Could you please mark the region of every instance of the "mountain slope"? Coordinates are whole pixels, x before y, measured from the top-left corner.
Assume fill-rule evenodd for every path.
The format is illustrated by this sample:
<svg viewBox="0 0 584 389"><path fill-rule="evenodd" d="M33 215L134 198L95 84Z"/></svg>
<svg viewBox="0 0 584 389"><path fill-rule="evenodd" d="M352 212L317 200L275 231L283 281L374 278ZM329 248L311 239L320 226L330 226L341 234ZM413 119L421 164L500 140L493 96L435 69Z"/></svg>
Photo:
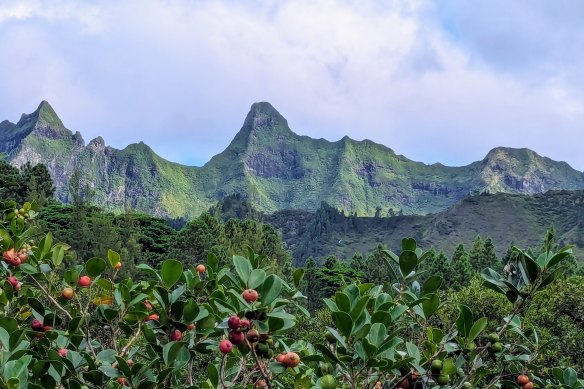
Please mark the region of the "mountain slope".
<svg viewBox="0 0 584 389"><path fill-rule="evenodd" d="M421 247L441 249L451 255L457 244L464 243L469 251L473 240L477 235L492 238L501 256L512 242L521 247L537 247L551 226L555 226L557 242L561 244L576 244L575 253L581 257L584 253L584 190L574 191L550 191L544 194L524 195L499 193L470 196L441 212L428 215L408 215L385 218L347 216L332 207L324 205L316 212L298 211L281 211L260 217L263 221L271 224L281 231L283 239L292 252L296 265L302 265L308 257L323 258L331 254L343 259L349 259L357 252L365 253L374 249L380 243L397 250L403 237L414 237ZM237 208L238 204L232 200L229 207ZM228 215L231 209L223 209L220 213Z"/></svg>
<svg viewBox="0 0 584 389"><path fill-rule="evenodd" d="M540 156L531 150L500 148L494 149L482 160L463 167L449 167L439 164L428 165L410 160L388 148L368 140L356 141L347 137L335 142L298 135L291 131L285 118L268 103L254 103L241 128L227 148L202 167L189 167L164 160L143 143L130 145L121 151L107 146L100 136L86 145L80 133L73 133L67 129L47 102L42 102L34 113L24 116L15 124L5 121L0 123L0 151L8 152L11 163L20 166L28 161L47 164L54 179L59 199L68 201L68 180L74 169L79 169L95 191L94 203L110 210L122 210L126 205L157 216L188 217L199 214L221 198L232 193L240 193L248 197L259 210L270 212L285 209L315 210L325 201L352 214L367 215L400 211L406 214L422 214L443 210L469 194L483 191L532 194L554 189L584 189L584 175L563 162L557 162Z"/></svg>

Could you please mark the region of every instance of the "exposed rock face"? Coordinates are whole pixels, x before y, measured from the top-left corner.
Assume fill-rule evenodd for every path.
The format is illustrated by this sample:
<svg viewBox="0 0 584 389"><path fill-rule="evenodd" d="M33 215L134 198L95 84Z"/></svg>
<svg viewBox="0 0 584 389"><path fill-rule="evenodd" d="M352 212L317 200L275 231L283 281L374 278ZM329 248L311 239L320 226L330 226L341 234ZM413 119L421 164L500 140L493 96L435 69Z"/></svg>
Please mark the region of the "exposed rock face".
<svg viewBox="0 0 584 389"><path fill-rule="evenodd" d="M159 216L193 216L205 211L218 199L232 193L240 193L249 198L257 209L269 212L287 208L312 210L318 208L322 201L360 215L373 215L379 206L383 212L426 213L444 209L471 193L484 191L533 194L555 189L584 189L584 175L563 162L552 161L526 149L495 148L482 160L463 167L448 167L439 164L429 165L409 160L386 147L367 140L355 141L347 137L335 142L300 136L291 131L286 120L268 103L254 103L240 130L226 149L214 157L202 168L187 167L164 160L143 143L133 144L120 151L105 145L104 138L98 137L86 145L80 133L68 130L48 103L43 101L35 112L21 117L17 124L6 121L0 122L0 152L7 152L12 163L19 166L27 162L46 164L54 178L58 197L63 201L68 201L68 182L73 170L79 169L87 182L95 189L94 203L108 209L121 210L127 206Z"/></svg>

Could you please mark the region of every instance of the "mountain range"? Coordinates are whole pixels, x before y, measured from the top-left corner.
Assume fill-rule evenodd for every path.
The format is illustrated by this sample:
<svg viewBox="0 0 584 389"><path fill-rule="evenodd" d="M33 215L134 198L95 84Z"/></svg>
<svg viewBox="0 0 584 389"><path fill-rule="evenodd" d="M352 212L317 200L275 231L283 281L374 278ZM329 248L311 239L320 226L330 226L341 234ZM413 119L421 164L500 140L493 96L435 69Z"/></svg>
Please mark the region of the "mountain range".
<svg viewBox="0 0 584 389"><path fill-rule="evenodd" d="M46 164L53 178L58 199L69 202L68 181L74 170L79 170L85 180L94 190L93 203L109 210L119 211L128 205L136 210L163 217L190 217L200 214L227 195L238 193L249 199L255 208L266 213L285 209L316 210L323 201L348 213L363 216L394 214L426 214L442 211L471 194L484 193L534 194L563 189L573 190L584 189L584 174L566 164L541 156L530 149L494 148L481 160L465 166L455 167L417 162L395 153L392 149L368 140L358 141L345 137L335 142L298 135L290 129L285 118L267 102L253 104L242 126L226 149L201 167L186 166L163 159L144 143L132 144L121 150L106 146L103 138L97 137L86 144L80 132L68 130L48 102L43 101L32 114L24 114L16 124L6 120L0 123L0 152L6 152L11 163L19 167L27 162Z"/></svg>

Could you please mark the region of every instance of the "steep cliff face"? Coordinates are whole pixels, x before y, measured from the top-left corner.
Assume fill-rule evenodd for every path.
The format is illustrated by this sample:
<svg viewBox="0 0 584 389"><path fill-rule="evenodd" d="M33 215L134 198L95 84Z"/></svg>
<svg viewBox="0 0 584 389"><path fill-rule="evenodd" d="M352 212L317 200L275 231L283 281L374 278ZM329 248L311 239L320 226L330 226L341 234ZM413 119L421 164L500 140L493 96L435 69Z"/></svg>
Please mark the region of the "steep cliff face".
<svg viewBox="0 0 584 389"><path fill-rule="evenodd" d="M43 101L34 113L22 116L16 124L6 121L0 123L0 151L8 152L10 161L16 165L41 162L47 165L55 181L58 198L68 202L68 180L75 168L80 170L95 192L94 202L107 209L120 210L127 206L159 216L192 216L201 213L219 199L231 193L241 193L248 197L258 209L270 212L282 209L298 209L315 210L323 200L352 213L372 216L379 207L381 212L428 213L444 209L471 193L479 191L533 194L553 189L584 189L584 175L563 162L556 162L538 155L531 150L499 148L493 150L482 160L463 167L448 167L440 164L428 165L410 160L388 148L368 140L356 141L346 137L334 142L297 135L289 127L285 118L268 103L254 103L241 129L223 152L215 156L201 168L183 166L160 158L145 143L133 144L121 150L108 147L100 136L86 145L80 133L68 130L48 103Z"/></svg>

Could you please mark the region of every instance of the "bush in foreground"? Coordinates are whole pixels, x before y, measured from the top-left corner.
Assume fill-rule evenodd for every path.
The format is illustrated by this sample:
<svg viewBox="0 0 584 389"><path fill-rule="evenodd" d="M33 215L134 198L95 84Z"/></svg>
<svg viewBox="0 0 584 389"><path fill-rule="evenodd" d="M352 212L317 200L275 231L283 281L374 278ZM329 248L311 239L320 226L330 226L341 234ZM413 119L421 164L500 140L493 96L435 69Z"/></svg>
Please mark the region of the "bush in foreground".
<svg viewBox="0 0 584 389"><path fill-rule="evenodd" d="M388 290L374 284L350 284L325 301L332 323L318 344L311 344L305 339L291 339L298 315L308 317L303 295L296 290L303 277L302 268L293 273L293 286L269 271L269 259L249 251L247 257L234 256L232 262L220 268L216 256L207 256L204 268L195 263L186 268L178 260L165 260L157 270L143 264L137 267L149 276L139 282L117 279L124 260L111 250L106 259L93 258L74 268L62 268L70 247L62 243L54 243L51 234L39 235L27 222L35 213L30 203L19 209L13 201L1 204L0 244L3 255L0 297L0 388L120 388L186 387L191 388L389 388L548 387L583 388L583 384L574 369L538 365L538 355L545 352L538 329L526 326L523 317L534 296L561 275L563 261L569 254L569 247L534 258L524 251L505 277L488 268L483 274L485 286L508 298L511 311L487 334L488 319L475 316L469 307L460 304L455 324L446 331L433 326L433 318L443 302L439 293L443 280L433 275L420 285L417 270L427 257L412 239L404 239L400 255L385 250L384 255L395 281ZM204 382L194 381L203 360L210 360Z"/></svg>

